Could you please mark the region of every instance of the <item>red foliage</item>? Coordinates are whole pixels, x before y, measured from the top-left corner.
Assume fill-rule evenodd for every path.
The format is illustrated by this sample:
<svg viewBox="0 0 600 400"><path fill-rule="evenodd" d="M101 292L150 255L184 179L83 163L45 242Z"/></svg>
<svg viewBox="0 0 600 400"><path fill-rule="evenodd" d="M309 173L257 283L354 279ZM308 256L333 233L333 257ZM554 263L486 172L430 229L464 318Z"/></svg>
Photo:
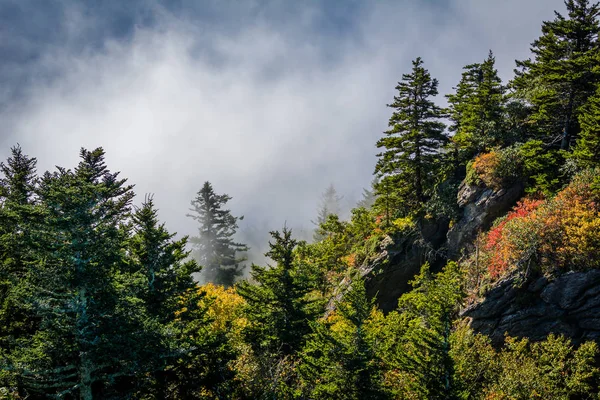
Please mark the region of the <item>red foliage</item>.
<svg viewBox="0 0 600 400"><path fill-rule="evenodd" d="M527 218L543 203L543 200L526 199L519 202L505 218L493 228L489 232L486 239L485 250L493 252L488 268L488 271L491 277L495 279L504 273L510 265L509 261L510 255L517 249L513 249L510 243L504 240L504 231L505 227L511 220Z"/></svg>

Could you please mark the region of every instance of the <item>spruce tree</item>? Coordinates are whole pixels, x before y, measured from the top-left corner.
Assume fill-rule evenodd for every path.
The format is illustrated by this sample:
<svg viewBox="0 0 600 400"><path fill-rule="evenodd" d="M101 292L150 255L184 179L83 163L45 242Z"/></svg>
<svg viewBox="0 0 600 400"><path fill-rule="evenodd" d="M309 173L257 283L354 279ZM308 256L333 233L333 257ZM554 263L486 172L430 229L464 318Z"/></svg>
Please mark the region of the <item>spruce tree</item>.
<svg viewBox="0 0 600 400"><path fill-rule="evenodd" d="M584 108L579 118L581 129L581 133L573 152L573 157L581 167L595 167L600 166L600 85L595 96L589 99L588 103Z"/></svg>
<svg viewBox="0 0 600 400"><path fill-rule="evenodd" d="M395 376L402 377L391 385L395 396L401 398L452 399L453 388L452 384L453 368L450 349L450 339L452 324L463 295L461 283L463 279L457 264L451 262L439 273L434 275L430 273L429 265L425 264L412 283L413 289L400 297L397 311L388 314L384 325L378 333L383 336L380 340L378 351L388 370L394 371Z"/></svg>
<svg viewBox="0 0 600 400"><path fill-rule="evenodd" d="M561 149L568 149L574 140L578 138L580 130L579 117L589 97L594 94L595 88L600 79L600 74L598 54L600 50L598 35L600 31L600 23L598 19L600 8L597 2L592 4L589 0L566 0L567 17L555 11L555 20L543 22L542 35L532 43L531 48L534 58L517 62L516 76L512 83L517 95L531 105L531 113L529 121L539 139L543 140L548 146L559 142Z"/></svg>
<svg viewBox="0 0 600 400"><path fill-rule="evenodd" d="M378 182L377 178L374 178L371 183L370 188L363 188L362 199L357 203L357 207L361 207L367 209L371 209L375 202L376 197L375 192L375 188Z"/></svg>
<svg viewBox="0 0 600 400"><path fill-rule="evenodd" d="M447 96L449 107L449 116L452 122L449 128L454 134L452 141L457 144L462 153L461 158L466 161L476 154L504 143L503 137L504 88L495 68L495 58L490 50L488 57L484 62L466 65L461 80L455 89L455 93Z"/></svg>
<svg viewBox="0 0 600 400"><path fill-rule="evenodd" d="M27 289L23 284L28 274L33 259L32 254L36 243L33 225L39 216L35 193L37 181L36 168L36 159L29 157L23 153L19 145L11 149L11 155L5 163L0 163L1 176L0 181L0 372L0 386L20 386L19 379L10 363L11 353L18 350L17 344L20 339L34 334L37 328L38 321L24 300L27 294ZM20 393L23 397L26 393Z"/></svg>
<svg viewBox="0 0 600 400"><path fill-rule="evenodd" d="M277 231L270 232L274 241L269 243L270 249L265 255L274 261L277 265L267 267L252 265L251 278L256 284L245 281L240 282L237 287L237 291L247 302L246 314L250 324L245 333L247 340L256 352L287 355L297 352L303 344L305 334L310 331L309 321L315 317L317 312L316 304L306 296L314 287L314 280L310 270L304 264L295 261L294 250L299 243L292 238L292 231L284 227L281 233Z"/></svg>
<svg viewBox="0 0 600 400"><path fill-rule="evenodd" d="M138 209L132 214L133 229L134 233L130 240L129 246L135 270L139 271L146 279L146 284L141 296L151 314L158 317L160 321L165 322L173 319L176 311L181 308L180 299L187 291L197 288L191 274L200 272L201 268L195 261L188 259L190 252L186 250L187 237L177 240L173 240L175 235L168 232L163 223L159 223L157 210L154 205L153 198L149 195Z"/></svg>
<svg viewBox="0 0 600 400"><path fill-rule="evenodd" d="M264 267L253 265L251 273L252 282L242 281L237 286L237 292L247 302L244 311L249 324L242 332L245 342L251 347L253 356L257 366L257 378L253 385L253 398L290 398L290 382L295 372L294 366L297 361L299 351L303 346L312 321L322 312L321 303L308 296L316 284L313 269L296 258L295 251L298 242L292 238L292 231L285 228L281 233L277 231L271 232L273 242L269 242L270 250L265 255L274 261L276 265Z"/></svg>
<svg viewBox="0 0 600 400"><path fill-rule="evenodd" d="M38 330L32 336L19 338L17 342L19 350L12 353L11 358L25 390L38 396L77 397L86 400L101 396L108 396L118 380L128 376L133 377L143 371L142 366L153 351L155 342L146 335L144 311L135 295L137 291L136 280L128 274L124 254L127 231L125 227L133 194L132 187L106 168L103 149L91 151L81 150L81 163L73 171L58 167L58 172L45 174L40 182L39 199L44 217L35 233L38 243L29 272L24 279L28 294L25 300L40 321Z"/></svg>
<svg viewBox="0 0 600 400"><path fill-rule="evenodd" d="M226 286L232 286L237 276L241 275L241 268L239 264L244 258L236 257L236 253L249 250L245 244L235 242L233 238L238 228L237 221L244 217L234 217L229 210L222 208L232 198L226 194L219 195L215 193L211 184L207 181L198 192L195 199L190 202L193 208L189 209L194 213L187 215L199 223L198 231L200 235L191 238L191 242L194 246L196 259L202 267L204 276L207 281Z"/></svg>
<svg viewBox="0 0 600 400"><path fill-rule="evenodd" d="M398 94L388 106L395 109L389 121L389 129L377 143L377 147L385 149L379 156L375 172L381 179L377 186L379 208L391 209L386 201L394 201L392 208L400 209L402 214L418 211L430 195L439 165L436 159L447 138L444 133L444 125L440 120L443 116L443 111L430 99L438 94L438 83L423 66L422 58L417 58L414 62L411 74L404 74L397 86Z"/></svg>

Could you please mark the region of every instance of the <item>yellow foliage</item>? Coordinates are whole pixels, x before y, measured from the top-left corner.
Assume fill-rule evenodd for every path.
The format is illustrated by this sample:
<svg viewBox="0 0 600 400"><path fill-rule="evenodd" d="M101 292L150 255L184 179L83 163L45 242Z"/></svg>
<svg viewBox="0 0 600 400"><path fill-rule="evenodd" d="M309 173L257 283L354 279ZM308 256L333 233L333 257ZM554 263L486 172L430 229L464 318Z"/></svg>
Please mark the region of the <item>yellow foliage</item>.
<svg viewBox="0 0 600 400"><path fill-rule="evenodd" d="M411 217L403 217L401 218L395 219L392 224L399 230L407 230L411 229L415 227L415 223Z"/></svg>
<svg viewBox="0 0 600 400"><path fill-rule="evenodd" d="M225 288L222 286L208 283L200 286L199 290L207 295L200 301L208 302L209 306L207 312L212 321L212 328L216 331L222 331L227 330L231 332L240 332L249 322L243 317L242 308L245 303L244 299L235 292L234 288Z"/></svg>

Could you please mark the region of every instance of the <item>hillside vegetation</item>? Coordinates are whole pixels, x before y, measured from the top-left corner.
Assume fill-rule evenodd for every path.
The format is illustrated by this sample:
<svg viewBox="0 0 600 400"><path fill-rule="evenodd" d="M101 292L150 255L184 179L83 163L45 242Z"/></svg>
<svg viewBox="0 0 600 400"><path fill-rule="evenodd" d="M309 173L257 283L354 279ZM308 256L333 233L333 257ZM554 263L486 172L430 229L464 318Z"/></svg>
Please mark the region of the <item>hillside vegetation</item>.
<svg viewBox="0 0 600 400"><path fill-rule="evenodd" d="M587 0L567 0L553 21L543 21L541 36L531 44L531 59L517 61L513 80L503 83L496 70L494 54L482 55L482 62L466 65L444 107L439 106L438 81L430 74L423 59L416 58L396 87L388 129L375 145L379 150L373 185L347 220L341 218L333 205L339 198L332 186L324 198L313 243L297 239L288 227L271 233L267 265L251 265L248 279L241 276L248 246L234 241L239 219L225 206L232 197L219 193L207 181L192 200L190 216L198 224L198 236L178 238L161 223L151 195L135 208L133 186L106 166L104 149L81 150L78 166L37 174L36 161L17 145L1 167L0 194L0 399L585 399L600 398L600 354L595 340L581 341L549 332L544 340L507 336L500 345L473 329L460 311L482 302L489 291L510 277L518 285L540 276L550 281L564 274L600 269L600 6ZM521 199L508 205L505 214L488 225L482 222L472 240L463 241L459 250L450 253L445 235L464 226L465 211L456 199L465 187L495 193L516 189ZM379 307L376 281L392 269L406 268L406 255L417 248L420 268L392 311ZM431 227L442 233L443 240L432 241ZM192 277L199 272L209 282L199 285ZM385 284L400 287L408 282L392 281Z"/></svg>

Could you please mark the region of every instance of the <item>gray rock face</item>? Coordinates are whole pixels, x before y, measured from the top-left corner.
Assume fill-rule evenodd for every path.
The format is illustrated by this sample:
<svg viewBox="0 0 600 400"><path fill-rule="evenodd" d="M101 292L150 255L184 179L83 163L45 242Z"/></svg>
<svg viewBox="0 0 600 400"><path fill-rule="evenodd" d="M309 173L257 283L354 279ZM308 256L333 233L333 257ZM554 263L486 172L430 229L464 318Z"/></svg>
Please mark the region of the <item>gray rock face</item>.
<svg viewBox="0 0 600 400"><path fill-rule="evenodd" d="M600 339L600 270L592 270L584 272L569 272L551 281L544 277L538 278L519 287L515 285L515 278L510 278L497 284L480 303L474 304L462 312L462 316L467 317L471 320L471 327L476 331L489 336L495 344L501 343L506 332L510 336L530 338L532 340L543 340L549 333L563 334L573 339L575 342Z"/></svg>
<svg viewBox="0 0 600 400"><path fill-rule="evenodd" d="M501 189L497 191L487 187L471 185L467 184L463 181L460 186L457 200L459 206L462 210L462 216L459 220L448 232L447 238L448 258L455 259L461 255L460 252L466 250L471 250L469 247L475 239L478 232L487 230L491 225L495 219L503 215L511 209L521 197L524 191L524 187L521 183L517 183L510 187Z"/></svg>
<svg viewBox="0 0 600 400"><path fill-rule="evenodd" d="M422 225L415 237L388 239L382 243L381 252L377 258L361 268L361 272L365 279L367 294L371 297L375 297L380 308L385 312L394 310L401 295L411 290L410 282L419 271L424 263L429 262L433 271L439 270L446 263L445 254L435 251L442 247L445 241L448 227L448 221L432 221Z"/></svg>

